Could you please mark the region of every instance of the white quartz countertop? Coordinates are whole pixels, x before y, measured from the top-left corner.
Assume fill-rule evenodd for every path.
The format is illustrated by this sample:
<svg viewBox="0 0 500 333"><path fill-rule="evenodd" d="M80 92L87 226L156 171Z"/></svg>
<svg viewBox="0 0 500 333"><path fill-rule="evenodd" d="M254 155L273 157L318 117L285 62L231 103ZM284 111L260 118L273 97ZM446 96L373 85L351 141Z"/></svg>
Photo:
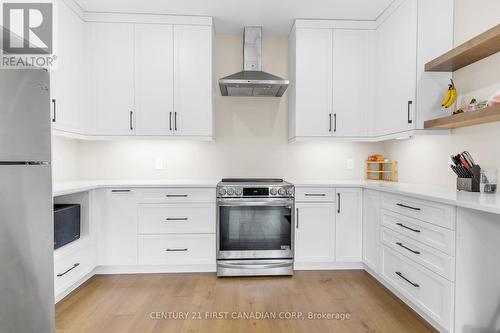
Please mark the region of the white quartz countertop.
<svg viewBox="0 0 500 333"><path fill-rule="evenodd" d="M399 183L373 182L350 180L288 180L298 187L353 187L371 189L386 192L410 196L422 199L434 201L465 208L473 209L498 214L500 214L500 194L495 194L475 193L459 191L453 188L405 183ZM94 181L57 182L53 184L53 197L87 191L99 188L122 187L207 187L211 188L216 186L219 180L108 180L98 180Z"/></svg>

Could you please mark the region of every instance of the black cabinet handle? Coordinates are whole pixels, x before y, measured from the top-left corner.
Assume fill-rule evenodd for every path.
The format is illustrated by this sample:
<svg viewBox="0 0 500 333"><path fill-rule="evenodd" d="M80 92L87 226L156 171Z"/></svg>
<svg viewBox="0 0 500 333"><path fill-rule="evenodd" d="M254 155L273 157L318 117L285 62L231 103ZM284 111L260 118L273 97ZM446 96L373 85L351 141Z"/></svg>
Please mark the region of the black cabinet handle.
<svg viewBox="0 0 500 333"><path fill-rule="evenodd" d="M52 122L56 122L56 99L52 99L53 109L53 113Z"/></svg>
<svg viewBox="0 0 500 333"><path fill-rule="evenodd" d="M416 211L420 211L421 209L421 208L409 206L401 203L397 203L396 205L401 207L411 209Z"/></svg>
<svg viewBox="0 0 500 333"><path fill-rule="evenodd" d="M408 115L408 124L412 124L412 121L410 116L410 112L411 106L413 102L411 100L407 102L409 103L407 105Z"/></svg>
<svg viewBox="0 0 500 333"><path fill-rule="evenodd" d="M394 272L401 278L416 288L418 288L421 286L418 284L413 282L407 278L400 272L396 272L398 271Z"/></svg>
<svg viewBox="0 0 500 333"><path fill-rule="evenodd" d="M337 115L335 112L334 117L334 132L336 132L337 128Z"/></svg>
<svg viewBox="0 0 500 333"><path fill-rule="evenodd" d="M66 274L80 265L80 263L75 263L73 266L62 273L57 274L57 277L61 277L65 275Z"/></svg>
<svg viewBox="0 0 500 333"><path fill-rule="evenodd" d="M135 129L133 127L133 111L130 111L129 116L129 120L130 130L131 130Z"/></svg>
<svg viewBox="0 0 500 333"><path fill-rule="evenodd" d="M183 252L188 251L188 248L176 249L167 248L166 251L169 252Z"/></svg>
<svg viewBox="0 0 500 333"><path fill-rule="evenodd" d="M329 113L329 132L333 131L332 130L332 113Z"/></svg>
<svg viewBox="0 0 500 333"><path fill-rule="evenodd" d="M341 210L341 197L340 193L337 193L338 199L338 208L337 213L340 214Z"/></svg>
<svg viewBox="0 0 500 333"><path fill-rule="evenodd" d="M419 233L422 231L415 229L411 228L401 223L397 223L397 225L406 229L413 231L414 232Z"/></svg>
<svg viewBox="0 0 500 333"><path fill-rule="evenodd" d="M322 193L306 193L305 196L318 197L322 197L326 196L326 194Z"/></svg>
<svg viewBox="0 0 500 333"><path fill-rule="evenodd" d="M298 230L299 226L299 208L296 208L296 227Z"/></svg>
<svg viewBox="0 0 500 333"><path fill-rule="evenodd" d="M169 130L172 131L172 112L169 112Z"/></svg>
<svg viewBox="0 0 500 333"><path fill-rule="evenodd" d="M113 193L124 193L131 192L131 190L129 189L114 189L110 191Z"/></svg>
<svg viewBox="0 0 500 333"><path fill-rule="evenodd" d="M397 245L415 254L419 255L422 252L416 251L407 247L400 242L396 242L396 246Z"/></svg>
<svg viewBox="0 0 500 333"><path fill-rule="evenodd" d="M177 131L177 112L174 112L174 130Z"/></svg>
<svg viewBox="0 0 500 333"><path fill-rule="evenodd" d="M167 194L166 197L169 198L175 198L188 197L188 195L186 194Z"/></svg>
<svg viewBox="0 0 500 333"><path fill-rule="evenodd" d="M166 218L166 221L186 221L189 219L186 217L181 217L177 218Z"/></svg>

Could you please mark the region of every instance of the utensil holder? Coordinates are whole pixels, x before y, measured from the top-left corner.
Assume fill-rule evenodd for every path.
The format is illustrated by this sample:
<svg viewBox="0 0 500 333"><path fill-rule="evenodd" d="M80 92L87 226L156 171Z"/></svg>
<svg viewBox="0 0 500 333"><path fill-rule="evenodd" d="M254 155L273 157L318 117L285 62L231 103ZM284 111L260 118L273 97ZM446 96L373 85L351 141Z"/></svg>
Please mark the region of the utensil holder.
<svg viewBox="0 0 500 333"><path fill-rule="evenodd" d="M477 165L470 169L470 171L474 177L470 178L463 178L461 177L457 178L457 190L463 191L474 192L480 192L481 169L479 165Z"/></svg>

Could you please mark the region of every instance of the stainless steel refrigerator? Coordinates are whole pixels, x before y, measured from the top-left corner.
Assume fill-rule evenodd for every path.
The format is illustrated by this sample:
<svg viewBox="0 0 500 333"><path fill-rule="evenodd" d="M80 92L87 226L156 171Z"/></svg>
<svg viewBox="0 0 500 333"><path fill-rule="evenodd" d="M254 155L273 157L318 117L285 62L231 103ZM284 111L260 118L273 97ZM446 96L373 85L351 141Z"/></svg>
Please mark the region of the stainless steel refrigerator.
<svg viewBox="0 0 500 333"><path fill-rule="evenodd" d="M53 257L53 228L51 166L51 149L49 75L47 71L40 69L2 69L0 73L0 333L52 333L55 329Z"/></svg>

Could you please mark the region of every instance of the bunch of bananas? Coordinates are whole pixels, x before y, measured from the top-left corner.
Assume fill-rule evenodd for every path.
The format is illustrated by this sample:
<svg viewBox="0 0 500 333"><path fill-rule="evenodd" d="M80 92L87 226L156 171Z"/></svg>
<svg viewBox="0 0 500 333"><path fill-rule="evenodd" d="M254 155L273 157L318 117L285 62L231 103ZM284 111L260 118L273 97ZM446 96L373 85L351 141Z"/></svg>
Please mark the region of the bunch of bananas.
<svg viewBox="0 0 500 333"><path fill-rule="evenodd" d="M453 80L451 80L451 82L448 86L448 88L442 102L442 107L447 108L451 107L455 102L457 98L457 95L456 88L455 88Z"/></svg>

